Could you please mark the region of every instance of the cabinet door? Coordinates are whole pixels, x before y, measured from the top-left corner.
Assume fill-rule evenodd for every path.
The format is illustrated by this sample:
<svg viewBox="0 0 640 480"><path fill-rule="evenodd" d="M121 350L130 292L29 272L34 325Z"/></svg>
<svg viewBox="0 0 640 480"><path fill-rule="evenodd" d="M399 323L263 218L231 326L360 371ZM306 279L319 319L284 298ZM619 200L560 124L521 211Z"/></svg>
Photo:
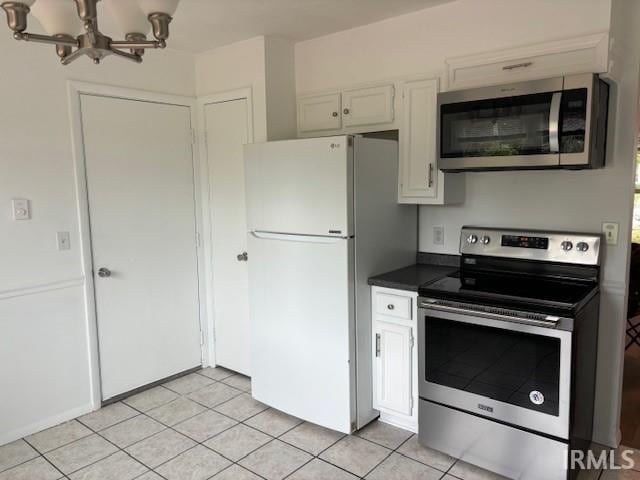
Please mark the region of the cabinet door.
<svg viewBox="0 0 640 480"><path fill-rule="evenodd" d="M376 321L374 344L375 366L375 407L380 410L391 411L406 415L412 415L412 360L413 337L411 327L388 322Z"/></svg>
<svg viewBox="0 0 640 480"><path fill-rule="evenodd" d="M403 90L403 115L400 138L400 198L435 198L437 194L439 175L436 158L436 131L438 79L429 79L405 84Z"/></svg>
<svg viewBox="0 0 640 480"><path fill-rule="evenodd" d="M341 98L339 93L298 98L298 126L299 132L308 132L328 130L337 130L341 129L342 125L340 112L341 108Z"/></svg>
<svg viewBox="0 0 640 480"><path fill-rule="evenodd" d="M344 91L342 95L343 117L343 123L345 127L353 127L357 126L381 124L393 122L394 116L393 104L394 100L394 85L385 85L376 87L355 89Z"/></svg>

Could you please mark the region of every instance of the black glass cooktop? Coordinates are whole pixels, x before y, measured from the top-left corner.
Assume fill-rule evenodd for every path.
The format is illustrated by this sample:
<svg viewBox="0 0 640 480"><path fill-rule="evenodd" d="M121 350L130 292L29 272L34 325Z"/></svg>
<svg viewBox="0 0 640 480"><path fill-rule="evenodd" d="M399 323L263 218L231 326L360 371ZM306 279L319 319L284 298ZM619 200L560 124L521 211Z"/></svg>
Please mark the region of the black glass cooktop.
<svg viewBox="0 0 640 480"><path fill-rule="evenodd" d="M457 273L420 287L419 292L420 296L432 298L527 310L543 313L565 315L569 313L573 313L583 300L589 296L598 286L595 282L589 281L554 279L543 278L535 276L502 274L478 273L463 275Z"/></svg>

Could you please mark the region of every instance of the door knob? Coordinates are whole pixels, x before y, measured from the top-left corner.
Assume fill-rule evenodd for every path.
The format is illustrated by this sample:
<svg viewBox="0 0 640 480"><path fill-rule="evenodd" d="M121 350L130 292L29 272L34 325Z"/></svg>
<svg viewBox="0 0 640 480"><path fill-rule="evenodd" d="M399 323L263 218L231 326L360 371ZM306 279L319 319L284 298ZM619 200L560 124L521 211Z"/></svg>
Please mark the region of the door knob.
<svg viewBox="0 0 640 480"><path fill-rule="evenodd" d="M103 267L98 270L98 276L102 278L107 278L111 276L111 271L107 268Z"/></svg>
<svg viewBox="0 0 640 480"><path fill-rule="evenodd" d="M246 252L240 253L242 254L237 255L237 260L240 261L248 261L248 253Z"/></svg>

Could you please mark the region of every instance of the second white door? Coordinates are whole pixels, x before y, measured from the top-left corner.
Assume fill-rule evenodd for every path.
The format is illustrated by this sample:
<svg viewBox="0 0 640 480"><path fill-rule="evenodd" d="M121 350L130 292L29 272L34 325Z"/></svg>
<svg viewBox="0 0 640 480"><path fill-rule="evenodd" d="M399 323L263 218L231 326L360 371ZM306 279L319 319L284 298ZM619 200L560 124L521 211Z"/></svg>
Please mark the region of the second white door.
<svg viewBox="0 0 640 480"><path fill-rule="evenodd" d="M215 345L215 364L250 376L250 367L247 254L244 163L243 158L243 145L249 141L248 102L246 98L205 105L205 125L207 144L207 157L209 168L210 204L212 232L212 256Z"/></svg>

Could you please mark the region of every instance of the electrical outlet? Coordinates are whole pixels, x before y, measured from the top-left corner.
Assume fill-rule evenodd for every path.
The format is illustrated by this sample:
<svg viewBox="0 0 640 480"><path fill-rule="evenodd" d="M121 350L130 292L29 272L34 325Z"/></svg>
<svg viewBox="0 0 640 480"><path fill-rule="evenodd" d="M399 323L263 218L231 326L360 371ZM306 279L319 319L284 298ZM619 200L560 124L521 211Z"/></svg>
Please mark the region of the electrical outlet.
<svg viewBox="0 0 640 480"><path fill-rule="evenodd" d="M612 222L604 222L602 225L602 231L604 234L607 245L618 245L618 238L619 224Z"/></svg>
<svg viewBox="0 0 640 480"><path fill-rule="evenodd" d="M444 245L444 226L434 226L433 229L433 244L436 245Z"/></svg>
<svg viewBox="0 0 640 480"><path fill-rule="evenodd" d="M70 250L70 236L69 232L58 232L57 235L57 242L58 250L61 251L66 250Z"/></svg>
<svg viewBox="0 0 640 480"><path fill-rule="evenodd" d="M17 221L20 220L29 220L31 215L30 208L29 200L23 199L12 199L12 205L13 219Z"/></svg>

